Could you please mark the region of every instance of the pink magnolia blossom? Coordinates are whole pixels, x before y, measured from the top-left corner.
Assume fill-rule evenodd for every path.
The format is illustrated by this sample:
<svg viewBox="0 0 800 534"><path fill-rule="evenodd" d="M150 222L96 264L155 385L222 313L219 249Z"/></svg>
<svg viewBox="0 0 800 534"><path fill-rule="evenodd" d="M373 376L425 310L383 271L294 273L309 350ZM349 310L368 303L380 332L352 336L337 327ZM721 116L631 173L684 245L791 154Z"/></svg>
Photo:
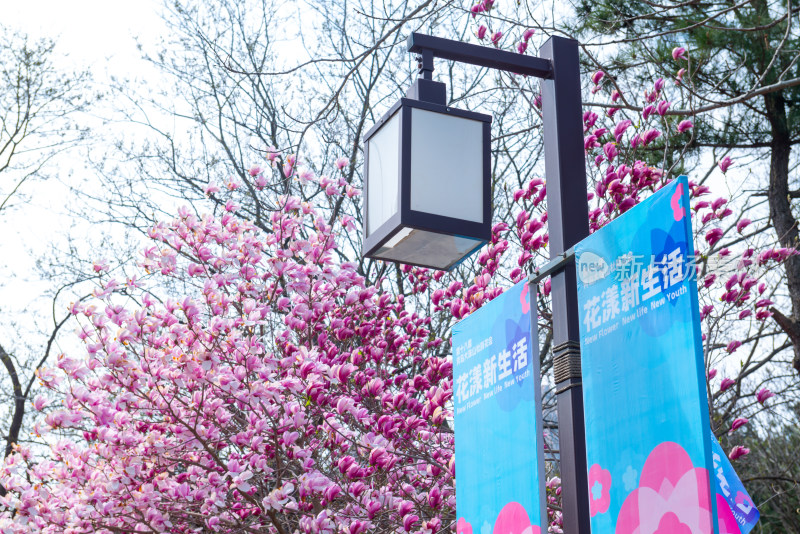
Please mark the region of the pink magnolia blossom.
<svg viewBox="0 0 800 534"><path fill-rule="evenodd" d="M735 445L732 449L728 456L731 461L734 461L750 453L750 449L739 445Z"/></svg>
<svg viewBox="0 0 800 534"><path fill-rule="evenodd" d="M736 418L732 423L729 432L730 434L739 428L745 425L749 422L747 418Z"/></svg>
<svg viewBox="0 0 800 534"><path fill-rule="evenodd" d="M604 153L608 161L613 160L618 154L618 149L614 143L609 142L604 145L603 148Z"/></svg>
<svg viewBox="0 0 800 534"><path fill-rule="evenodd" d="M33 406L35 410L40 411L44 409L49 403L49 401L44 397L40 395L39 395L34 399L33 404Z"/></svg>
<svg viewBox="0 0 800 534"><path fill-rule="evenodd" d="M730 378L723 378L720 384L720 389L719 387L720 392L724 392L736 383L736 381Z"/></svg>
<svg viewBox="0 0 800 534"><path fill-rule="evenodd" d="M732 162L731 158L727 156L726 156L718 163L720 170L724 173L726 173L729 167L731 166Z"/></svg>
<svg viewBox="0 0 800 534"><path fill-rule="evenodd" d="M597 85L602 79L605 75L605 74L602 70L598 70L592 75L591 79L593 84Z"/></svg>
<svg viewBox="0 0 800 534"><path fill-rule="evenodd" d="M686 60L686 49L682 47L675 47L672 51L672 56L674 60L682 59Z"/></svg>
<svg viewBox="0 0 800 534"><path fill-rule="evenodd" d="M650 129L643 134L642 139L642 143L646 146L661 135L661 132L655 129Z"/></svg>
<svg viewBox="0 0 800 534"><path fill-rule="evenodd" d="M767 307L773 305L774 303L773 301L767 298L762 298L764 299L760 299L756 302L755 307L758 308Z"/></svg>
<svg viewBox="0 0 800 534"><path fill-rule="evenodd" d="M597 114L593 112L588 111L583 114L583 120L585 128L585 132L592 128L595 124L598 118Z"/></svg>
<svg viewBox="0 0 800 534"><path fill-rule="evenodd" d="M722 230L718 228L713 228L707 232L705 236L705 240L712 246L718 242L722 238L723 234Z"/></svg>
<svg viewBox="0 0 800 534"><path fill-rule="evenodd" d="M749 225L750 225L752 221L750 219L746 218L742 218L737 222L736 227L737 232L741 234L744 229Z"/></svg>
<svg viewBox="0 0 800 534"><path fill-rule="evenodd" d="M493 33L491 37L491 41L496 47L498 46L503 34L501 31L496 31L498 32Z"/></svg>
<svg viewBox="0 0 800 534"><path fill-rule="evenodd" d="M484 25L480 25L478 29L476 34L478 39L483 40L485 37L488 30L488 28Z"/></svg>
<svg viewBox="0 0 800 534"><path fill-rule="evenodd" d="M683 133L688 130L692 128L694 126L691 120L683 120L678 124L677 129L678 133Z"/></svg>
<svg viewBox="0 0 800 534"><path fill-rule="evenodd" d="M411 531L412 527L420 520L419 516L412 514L408 514L403 519L403 527L406 532Z"/></svg>
<svg viewBox="0 0 800 534"><path fill-rule="evenodd" d="M525 30L522 37L523 41L527 43L532 36L534 35L535 31L535 29L531 28Z"/></svg>
<svg viewBox="0 0 800 534"><path fill-rule="evenodd" d="M726 348L726 350L729 354L735 352L742 344L740 341L736 340L729 342Z"/></svg>
<svg viewBox="0 0 800 534"><path fill-rule="evenodd" d="M621 121L615 126L613 134L616 142L620 144L622 136L627 129L627 128L631 126L632 122L631 120L626 119Z"/></svg>
<svg viewBox="0 0 800 534"><path fill-rule="evenodd" d="M760 309L756 311L756 320L761 321L763 321L771 317L772 317L772 312L767 309Z"/></svg>
<svg viewBox="0 0 800 534"><path fill-rule="evenodd" d="M763 405L770 398L775 396L770 390L766 388L761 388L756 394L757 401Z"/></svg>
<svg viewBox="0 0 800 534"><path fill-rule="evenodd" d="M636 199L631 197L627 197L620 202L618 206L618 210L622 213L626 212L628 210L633 207L636 203Z"/></svg>
<svg viewBox="0 0 800 534"><path fill-rule="evenodd" d="M342 170L350 165L350 160L346 157L340 157L335 161L336 167L340 170Z"/></svg>

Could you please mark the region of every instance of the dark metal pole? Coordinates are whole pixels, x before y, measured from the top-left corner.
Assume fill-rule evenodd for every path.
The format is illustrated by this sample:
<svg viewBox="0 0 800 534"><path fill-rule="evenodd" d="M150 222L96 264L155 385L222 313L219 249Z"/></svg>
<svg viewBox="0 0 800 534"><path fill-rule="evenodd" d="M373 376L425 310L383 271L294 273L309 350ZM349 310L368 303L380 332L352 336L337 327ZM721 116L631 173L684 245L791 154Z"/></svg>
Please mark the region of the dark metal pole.
<svg viewBox="0 0 800 534"><path fill-rule="evenodd" d="M576 269L570 248L589 234L587 193L583 141L581 89L577 41L560 37L551 37L540 50L541 58L415 33L408 38L408 51L420 54L421 76L409 92L422 100L423 91L443 101L444 85L430 80L434 57L543 78L541 84L548 215L551 255L551 263L544 269L552 273L554 376L557 390L560 461L564 533L569 534L590 534L587 471L580 356Z"/></svg>
<svg viewBox="0 0 800 534"><path fill-rule="evenodd" d="M553 70L552 78L541 80L543 128L549 235L551 258L555 259L589 234L587 194L583 140L581 89L577 41L559 37L552 37L540 48L540 56L550 60ZM571 261L551 277L553 324L554 377L556 385L558 417L563 528L565 534L590 534L587 470L580 355L579 320L577 294L576 265Z"/></svg>

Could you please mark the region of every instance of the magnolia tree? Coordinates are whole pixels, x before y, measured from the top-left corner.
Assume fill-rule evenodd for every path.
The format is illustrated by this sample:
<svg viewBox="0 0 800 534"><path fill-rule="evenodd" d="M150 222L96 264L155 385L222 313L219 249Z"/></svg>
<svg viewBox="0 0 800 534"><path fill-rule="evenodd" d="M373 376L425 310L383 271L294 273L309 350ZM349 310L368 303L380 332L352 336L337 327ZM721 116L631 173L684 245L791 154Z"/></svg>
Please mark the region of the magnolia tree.
<svg viewBox="0 0 800 534"><path fill-rule="evenodd" d="M94 294L98 302L73 306L87 354L61 357L56 367L39 372L42 385L55 393L52 406L41 396L33 404L46 415L34 428L49 444L46 456L18 446L3 468L3 481L9 492L3 500L2 526L9 532L131 532L250 531L293 532L436 531L453 529L455 509L452 416L452 365L447 345L429 331L430 318L414 312L412 304L364 283L352 264L335 260L337 233L353 230L349 218L330 227L313 207L293 197L282 197L266 232L235 216L237 206L230 201L223 217L199 216L184 208L172 223L155 225L149 236L156 242L144 251L144 282L107 280ZM520 280L534 253L546 245L545 215L533 216L544 199L544 183L536 179L514 195L521 207L514 226L495 224L493 242L476 258L483 271L467 289L425 269L405 269L417 293L432 291L431 304L461 318L502 292L505 276ZM625 207L625 199L654 190L667 181L658 170L636 162L624 182L641 184L605 201L605 220ZM157 300L144 284L157 288L160 278L179 279L190 286L189 296ZM320 178L329 196L348 195L345 182ZM548 481L551 502L558 502L558 479ZM500 275L505 256L518 266ZM551 530L559 531L560 516L554 506ZM757 254L762 260L784 251ZM594 228L603 222L593 210ZM754 391L761 403L770 395ZM122 285L129 300L119 300ZM254 171L256 185L264 174Z"/></svg>
<svg viewBox="0 0 800 534"><path fill-rule="evenodd" d="M316 532L382 530L437 530L453 522L453 435L448 422L452 367L427 327L431 320L406 310L403 301L366 286L351 264L333 261L337 229L327 225L312 207L286 196L271 217L271 232L264 232L234 215L235 205L219 219L183 211L172 223L155 226L150 236L160 243L144 251L143 268L163 276L186 276L194 286L193 296L158 303L145 291L135 308L117 302L112 278L97 292L98 304L73 306L88 351L85 356L61 356L56 369L42 370L39 379L63 401L50 408L40 396L33 405L48 414L34 429L51 435L50 458L33 457L29 449L19 449L5 464L3 482L9 490L2 526L9 532L155 532L224 531ZM66 429L72 438L56 439L55 429Z"/></svg>
<svg viewBox="0 0 800 534"><path fill-rule="evenodd" d="M315 178L296 157L270 148L268 157L239 181L205 187L224 210L217 218L184 208L172 222L156 224L148 233L153 242L144 252L141 281L106 278L95 294L96 301L72 306L87 353L62 355L55 367L38 373L45 392L33 402L43 417L34 427L46 451L17 446L1 470L6 489L0 523L5 532L343 532L435 532L456 530L452 420L452 368L446 326L481 307L548 258L546 182L538 175L510 188L498 174L491 244L454 275L398 265L402 291L382 276L370 282L359 273L349 244L357 230L352 215L331 216L331 207L348 206L340 214L358 210L359 192L349 178L350 161L340 160L333 176ZM698 275L713 425L734 460L748 453L747 443L735 439L754 417L794 398L796 383L781 374L788 344L770 321L772 301L783 297L773 269L796 251L776 246L753 228L767 224L757 209L733 211L731 199L712 194L708 181L721 180L735 163L730 158L711 162L707 174L691 177L692 212L698 253L693 270ZM677 47L673 55L675 78L655 80L643 95L640 110L621 109L620 96L603 72L594 72L587 90L605 103L584 113L591 231L598 229L674 179L693 134L693 121L668 114L689 78L683 70L686 52ZM273 196L258 225L238 216L234 192L240 187L259 192L297 176L306 194ZM524 53L537 34L528 28L489 29L494 3L485 1L472 10L476 37ZM544 371L549 368L549 281L541 285L538 306ZM558 472L547 481L551 531L560 532ZM520 94L530 96L532 114L541 103L530 80L511 77Z"/></svg>

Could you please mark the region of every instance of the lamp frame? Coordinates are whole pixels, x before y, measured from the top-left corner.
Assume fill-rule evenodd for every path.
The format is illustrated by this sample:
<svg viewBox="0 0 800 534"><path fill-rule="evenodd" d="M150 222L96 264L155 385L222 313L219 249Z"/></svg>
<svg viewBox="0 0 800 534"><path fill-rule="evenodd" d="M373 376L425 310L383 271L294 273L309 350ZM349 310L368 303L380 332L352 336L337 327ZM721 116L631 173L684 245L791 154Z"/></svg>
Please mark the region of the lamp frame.
<svg viewBox="0 0 800 534"><path fill-rule="evenodd" d="M491 239L492 209L491 186L491 116L427 101L410 98L400 98L364 136L365 171L363 213L363 256L371 257L401 229L409 228L476 240L476 246L446 270L451 270ZM413 108L482 122L482 149L483 155L481 183L483 199L482 222L471 221L419 211L411 210L411 138L413 130L412 113ZM386 222L368 233L369 209L369 140L397 113L399 113L399 170L398 175L399 209ZM435 269L441 269L441 267L420 264L420 266Z"/></svg>

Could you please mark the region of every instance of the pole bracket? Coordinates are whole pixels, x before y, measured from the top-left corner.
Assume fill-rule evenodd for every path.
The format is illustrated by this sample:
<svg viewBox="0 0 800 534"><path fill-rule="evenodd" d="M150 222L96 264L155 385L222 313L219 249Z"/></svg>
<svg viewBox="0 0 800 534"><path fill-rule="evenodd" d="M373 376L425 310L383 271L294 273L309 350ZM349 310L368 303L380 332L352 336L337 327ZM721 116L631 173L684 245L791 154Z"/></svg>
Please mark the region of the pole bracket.
<svg viewBox="0 0 800 534"><path fill-rule="evenodd" d="M553 257L551 255L551 261L540 268L536 269L529 277L529 282L537 284L543 279L565 268L570 263L574 261L575 257L574 247L570 247L568 250Z"/></svg>

